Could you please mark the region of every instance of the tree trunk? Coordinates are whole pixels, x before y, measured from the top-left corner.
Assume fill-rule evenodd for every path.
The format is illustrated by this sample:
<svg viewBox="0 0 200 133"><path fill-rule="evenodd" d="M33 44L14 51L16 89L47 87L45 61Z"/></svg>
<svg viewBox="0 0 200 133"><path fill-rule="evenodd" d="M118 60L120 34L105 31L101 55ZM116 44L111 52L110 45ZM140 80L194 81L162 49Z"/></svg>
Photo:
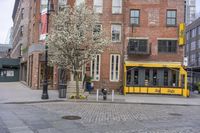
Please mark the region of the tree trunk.
<svg viewBox="0 0 200 133"><path fill-rule="evenodd" d="M75 73L76 86L76 98L79 99L80 98L79 91L79 83L78 72L76 70L75 72L74 75Z"/></svg>

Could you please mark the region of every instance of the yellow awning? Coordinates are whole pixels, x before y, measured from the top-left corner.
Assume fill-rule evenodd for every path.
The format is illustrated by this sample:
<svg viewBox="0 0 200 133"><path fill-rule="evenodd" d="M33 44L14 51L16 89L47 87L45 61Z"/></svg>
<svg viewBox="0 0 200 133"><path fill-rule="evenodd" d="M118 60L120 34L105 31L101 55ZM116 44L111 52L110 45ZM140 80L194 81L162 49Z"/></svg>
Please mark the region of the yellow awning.
<svg viewBox="0 0 200 133"><path fill-rule="evenodd" d="M143 62L139 61L125 61L125 66L129 66L142 67L155 67L160 68L158 67L162 68L164 67L171 68L180 68L182 67L182 63L180 62L162 62L148 61L141 61Z"/></svg>

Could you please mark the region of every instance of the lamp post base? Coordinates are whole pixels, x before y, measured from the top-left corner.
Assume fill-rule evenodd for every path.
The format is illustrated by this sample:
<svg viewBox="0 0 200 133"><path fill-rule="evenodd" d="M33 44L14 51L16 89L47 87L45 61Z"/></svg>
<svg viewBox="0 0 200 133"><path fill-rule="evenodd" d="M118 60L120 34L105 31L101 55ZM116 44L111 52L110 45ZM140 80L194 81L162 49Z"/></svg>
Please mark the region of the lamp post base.
<svg viewBox="0 0 200 133"><path fill-rule="evenodd" d="M41 99L49 99L48 92L48 88L47 79L45 82L44 80L43 91Z"/></svg>
<svg viewBox="0 0 200 133"><path fill-rule="evenodd" d="M46 93L42 94L41 100L42 99L49 99L49 97L47 93L45 94Z"/></svg>

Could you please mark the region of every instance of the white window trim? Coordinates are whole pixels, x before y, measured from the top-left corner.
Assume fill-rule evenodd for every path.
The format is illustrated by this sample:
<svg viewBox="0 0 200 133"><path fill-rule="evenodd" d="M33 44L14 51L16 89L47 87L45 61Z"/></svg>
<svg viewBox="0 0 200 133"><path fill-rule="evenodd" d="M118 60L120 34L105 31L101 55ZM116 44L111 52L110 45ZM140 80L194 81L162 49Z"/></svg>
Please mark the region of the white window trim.
<svg viewBox="0 0 200 133"><path fill-rule="evenodd" d="M92 77L93 77L92 82L93 81L100 81L100 77L101 67L101 56L102 55L98 54L96 55L95 56L95 57L91 62L90 65L91 63L90 68L91 68L90 75ZM98 55L99 57L99 76L98 80L96 78L96 70L97 72L96 67L97 62L96 58ZM95 60L94 71L94 78L92 74L92 72L93 67L92 66L93 60Z"/></svg>
<svg viewBox="0 0 200 133"><path fill-rule="evenodd" d="M103 12L103 3L104 5L103 1L104 0L102 0L102 4L101 7L102 7L100 12L96 12L95 8L97 5L96 6L94 1L96 0L93 0L93 9L95 13L97 13L102 14Z"/></svg>
<svg viewBox="0 0 200 133"><path fill-rule="evenodd" d="M76 6L80 6L79 5L84 3L85 5L85 0L81 0L83 1L79 0L82 1L79 3L77 2L78 0L76 0L75 3Z"/></svg>
<svg viewBox="0 0 200 133"><path fill-rule="evenodd" d="M121 0L121 4L120 12L114 12L113 9L113 0L112 1L112 14L122 14L122 9L123 5L122 7L123 3L122 2L124 0Z"/></svg>
<svg viewBox="0 0 200 133"><path fill-rule="evenodd" d="M110 67L109 78L111 82L119 82L120 78L120 63L121 59L120 61L120 54L110 54ZM118 56L119 57L118 68L118 79L115 79L116 75L114 74L116 74L115 70L113 74L115 75L113 75L114 79L111 79L111 73L112 69L111 71L112 67L112 56L114 56L114 62L116 61L116 56ZM116 64L114 63L114 70L116 68Z"/></svg>
<svg viewBox="0 0 200 133"><path fill-rule="evenodd" d="M113 43L117 43L121 42L122 34L122 25L120 24L111 24L111 40ZM112 38L112 27L115 25L119 25L121 27L120 32L120 37L118 41L113 41Z"/></svg>

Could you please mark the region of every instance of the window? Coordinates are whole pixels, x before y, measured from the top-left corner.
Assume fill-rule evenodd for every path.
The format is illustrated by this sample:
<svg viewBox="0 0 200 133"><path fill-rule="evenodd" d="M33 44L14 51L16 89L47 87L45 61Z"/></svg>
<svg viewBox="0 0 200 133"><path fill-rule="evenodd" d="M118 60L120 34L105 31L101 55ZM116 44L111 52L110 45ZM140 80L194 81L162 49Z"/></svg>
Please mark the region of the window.
<svg viewBox="0 0 200 133"><path fill-rule="evenodd" d="M112 42L120 42L121 40L121 25L113 24L111 28L112 28Z"/></svg>
<svg viewBox="0 0 200 133"><path fill-rule="evenodd" d="M139 81L139 70L137 68L134 72L134 85L138 85Z"/></svg>
<svg viewBox="0 0 200 133"><path fill-rule="evenodd" d="M20 58L23 54L23 47L21 43L20 46Z"/></svg>
<svg viewBox="0 0 200 133"><path fill-rule="evenodd" d="M99 54L95 56L95 57L91 62L91 76L94 81L99 81L100 79L100 67L101 57Z"/></svg>
<svg viewBox="0 0 200 133"><path fill-rule="evenodd" d="M167 26L176 26L176 17L177 15L176 10L167 10Z"/></svg>
<svg viewBox="0 0 200 133"><path fill-rule="evenodd" d="M194 28L193 30L192 28L191 35L192 38L196 36L196 28Z"/></svg>
<svg viewBox="0 0 200 133"><path fill-rule="evenodd" d="M187 44L186 45L186 53L190 52L189 51L190 45L189 43Z"/></svg>
<svg viewBox="0 0 200 133"><path fill-rule="evenodd" d="M196 55L195 54L191 54L190 59L191 66L194 66L195 65Z"/></svg>
<svg viewBox="0 0 200 133"><path fill-rule="evenodd" d="M99 38L96 38L100 36L99 35L102 29L102 25L100 24L96 24L93 31L93 39L95 40Z"/></svg>
<svg viewBox="0 0 200 133"><path fill-rule="evenodd" d="M161 53L176 53L177 47L177 41L175 40L158 40L158 52Z"/></svg>
<svg viewBox="0 0 200 133"><path fill-rule="evenodd" d="M110 81L119 81L119 77L120 67L120 55L116 54L111 54L110 59Z"/></svg>
<svg viewBox="0 0 200 133"><path fill-rule="evenodd" d="M200 38L198 41L198 47L200 50Z"/></svg>
<svg viewBox="0 0 200 133"><path fill-rule="evenodd" d="M158 81L157 76L157 70L155 69L153 69L153 84L154 86L158 85L158 82L157 79Z"/></svg>
<svg viewBox="0 0 200 133"><path fill-rule="evenodd" d="M168 70L166 68L164 71L164 86L168 86Z"/></svg>
<svg viewBox="0 0 200 133"><path fill-rule="evenodd" d="M33 11L33 16L37 15L36 14L36 1L34 0ZM31 7L31 9L32 9L32 8Z"/></svg>
<svg viewBox="0 0 200 133"><path fill-rule="evenodd" d="M130 13L130 24L133 25L139 25L140 21L140 10L131 10Z"/></svg>
<svg viewBox="0 0 200 133"><path fill-rule="evenodd" d="M76 0L76 6L80 6L78 5L85 3L85 0Z"/></svg>
<svg viewBox="0 0 200 133"><path fill-rule="evenodd" d="M200 53L198 53L198 65L200 65Z"/></svg>
<svg viewBox="0 0 200 133"><path fill-rule="evenodd" d="M198 35L200 35L200 25L198 28Z"/></svg>
<svg viewBox="0 0 200 133"><path fill-rule="evenodd" d="M189 30L186 34L186 40L188 41L190 38L190 32Z"/></svg>
<svg viewBox="0 0 200 133"><path fill-rule="evenodd" d="M67 6L67 0L59 0L58 3L58 10L60 11L64 10Z"/></svg>
<svg viewBox="0 0 200 133"><path fill-rule="evenodd" d="M195 50L196 48L196 41L193 41L191 44L191 50Z"/></svg>
<svg viewBox="0 0 200 133"><path fill-rule="evenodd" d="M102 13L103 7L103 0L94 0L94 1L93 5L94 3L93 8L95 13Z"/></svg>
<svg viewBox="0 0 200 133"><path fill-rule="evenodd" d="M149 85L150 77L150 69L145 69L145 86L148 86Z"/></svg>
<svg viewBox="0 0 200 133"><path fill-rule="evenodd" d="M102 29L102 25L100 24L96 24L94 28L94 32L93 30L94 33L99 33Z"/></svg>
<svg viewBox="0 0 200 133"><path fill-rule="evenodd" d="M21 11L21 19L25 18L24 17L24 8L22 8Z"/></svg>
<svg viewBox="0 0 200 133"><path fill-rule="evenodd" d="M48 0L41 0L40 3L41 1L40 6L40 11L41 13L47 11L47 6Z"/></svg>
<svg viewBox="0 0 200 133"><path fill-rule="evenodd" d="M114 14L118 14L122 13L122 0L112 0L112 13Z"/></svg>
<svg viewBox="0 0 200 133"><path fill-rule="evenodd" d="M136 39L130 39L129 42L129 46L128 44L129 48L129 52L137 53L138 51L138 53L141 52L147 52L148 48L147 44L148 46L148 40Z"/></svg>
<svg viewBox="0 0 200 133"><path fill-rule="evenodd" d="M20 35L22 38L23 34L24 28L22 25L20 28Z"/></svg>

